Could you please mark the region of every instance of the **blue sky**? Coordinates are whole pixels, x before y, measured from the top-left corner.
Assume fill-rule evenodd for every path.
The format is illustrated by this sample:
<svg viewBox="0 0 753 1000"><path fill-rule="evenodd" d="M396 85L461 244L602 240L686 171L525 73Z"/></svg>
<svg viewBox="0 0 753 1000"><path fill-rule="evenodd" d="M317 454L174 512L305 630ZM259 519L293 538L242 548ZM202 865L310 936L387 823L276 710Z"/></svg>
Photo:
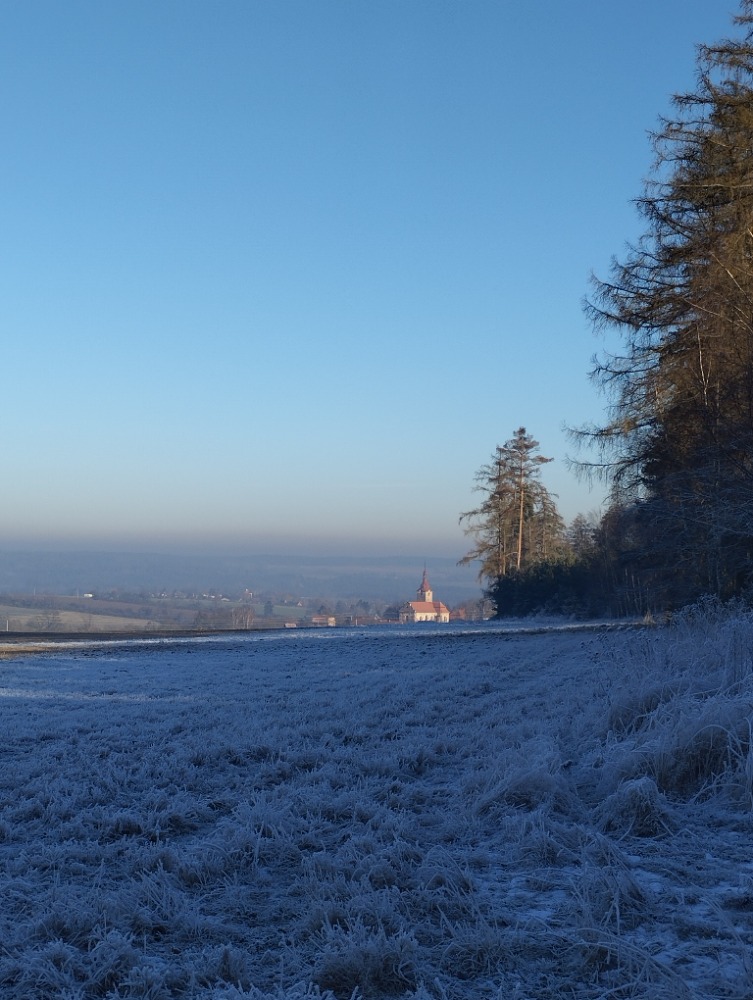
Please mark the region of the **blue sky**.
<svg viewBox="0 0 753 1000"><path fill-rule="evenodd" d="M610 258L641 230L633 205L653 157L647 135L675 92L693 87L696 44L731 34L734 4L681 0L511 2L507 0L128 0L4 0L0 7L0 121L4 150L0 163L0 315L4 375L0 409L5 476L0 507L0 544L280 550L463 555L466 546L457 515L474 504L473 473L523 424L553 459L543 474L566 519L599 508L603 491L579 483L564 463L573 450L563 428L602 418L604 401L587 380L591 356L603 348L581 313L590 271L605 275Z"/></svg>

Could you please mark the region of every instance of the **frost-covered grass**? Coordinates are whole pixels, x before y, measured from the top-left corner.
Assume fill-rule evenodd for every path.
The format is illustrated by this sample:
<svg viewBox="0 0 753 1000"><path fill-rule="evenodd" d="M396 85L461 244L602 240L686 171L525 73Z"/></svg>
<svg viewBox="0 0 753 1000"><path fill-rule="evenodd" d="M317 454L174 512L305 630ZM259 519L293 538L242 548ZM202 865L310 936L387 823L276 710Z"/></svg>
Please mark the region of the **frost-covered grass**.
<svg viewBox="0 0 753 1000"><path fill-rule="evenodd" d="M661 629L523 634L453 629L292 632L203 641L91 646L0 662L0 860L0 996L28 1000L92 998L339 998L619 998L750 997L753 993L753 667L753 618L708 605Z"/></svg>

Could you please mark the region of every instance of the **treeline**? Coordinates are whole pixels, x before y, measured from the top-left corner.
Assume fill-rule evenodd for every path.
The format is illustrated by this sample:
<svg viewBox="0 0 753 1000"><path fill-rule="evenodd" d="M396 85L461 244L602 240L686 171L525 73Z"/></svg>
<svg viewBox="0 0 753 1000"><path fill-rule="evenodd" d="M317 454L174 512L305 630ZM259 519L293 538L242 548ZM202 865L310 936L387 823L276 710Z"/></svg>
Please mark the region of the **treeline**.
<svg viewBox="0 0 753 1000"><path fill-rule="evenodd" d="M622 538L623 558L651 603L664 607L685 603L706 592L727 599L750 588L753 529L753 2L744 0L735 22L741 37L698 48L696 91L674 97L675 117L663 121L654 138L655 168L637 204L647 226L641 241L614 264L608 281L594 280L593 297L585 308L596 326L618 331L624 346L619 356L602 356L592 373L612 403L604 426L583 430L582 437L597 446L601 468L613 487L615 533Z"/></svg>
<svg viewBox="0 0 753 1000"><path fill-rule="evenodd" d="M539 443L521 426L506 443L497 447L489 462L477 472L475 489L481 496L479 506L460 515L466 534L473 539L473 545L460 564L479 562L479 578L485 585L485 596L493 602L498 616L518 616L540 611L585 616L609 614L621 615L646 612L646 596L628 556L630 533L623 533L626 522L612 510L598 522L579 515L567 529L556 507L556 497L540 482L541 467L551 460L539 455Z"/></svg>
<svg viewBox="0 0 753 1000"><path fill-rule="evenodd" d="M599 520L593 522L580 514L561 536L557 554L554 558L534 559L515 570L488 580L484 593L493 602L498 617L522 616L534 613L562 614L579 618L658 615L687 603L705 591L689 594L680 579L674 594L664 587L659 587L636 547L637 539L630 512L613 507Z"/></svg>
<svg viewBox="0 0 753 1000"><path fill-rule="evenodd" d="M723 600L736 597L753 599L750 556L745 552L746 569L724 587L714 587L699 565L692 568L693 553L681 548L673 552L672 539L656 536L656 523L646 516L650 508L644 500L621 505L614 496L604 515L579 516L567 527L557 509L556 498L540 481L541 466L549 461L538 454L539 445L524 428L519 428L512 439L496 449L491 461L478 471L475 489L483 495L479 506L459 516L474 544L460 563L477 562L485 597L492 601L498 618L539 613L562 614L576 617L661 615L712 593Z"/></svg>
<svg viewBox="0 0 753 1000"><path fill-rule="evenodd" d="M646 225L641 239L613 264L607 280L596 278L585 310L595 326L618 334L622 349L596 359L592 375L609 400L605 423L574 432L595 458L580 466L608 482L611 500L606 516L592 530L588 549L562 554L547 534L551 557L525 559L520 514L527 502L538 507L543 530L544 499L538 486L524 500L518 492L517 550L503 547L502 562L491 550L468 554L485 560L483 572L499 609L530 607L538 601L624 611L668 610L709 593L725 599L751 592L753 545L753 0L743 0L735 24L739 37L698 47L696 89L673 98L673 112L653 135L656 164L636 205ZM479 509L469 519L478 524Z"/></svg>

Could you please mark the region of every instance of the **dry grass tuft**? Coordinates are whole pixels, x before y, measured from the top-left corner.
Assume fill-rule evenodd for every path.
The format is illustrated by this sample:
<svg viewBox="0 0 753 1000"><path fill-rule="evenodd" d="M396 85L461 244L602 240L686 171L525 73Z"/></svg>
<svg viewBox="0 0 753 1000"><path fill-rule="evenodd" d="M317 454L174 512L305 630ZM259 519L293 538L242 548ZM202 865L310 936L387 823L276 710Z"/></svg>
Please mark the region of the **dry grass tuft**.
<svg viewBox="0 0 753 1000"><path fill-rule="evenodd" d="M405 933L388 935L381 929L375 932L366 928L362 922L358 921L351 927L329 926L324 929L319 955L312 977L313 982L322 989L330 992L339 1000L348 1000L356 994L366 999L401 996L417 986L415 963L417 944L413 936Z"/></svg>
<svg viewBox="0 0 753 1000"><path fill-rule="evenodd" d="M671 834L674 828L674 822L671 808L651 777L646 776L624 782L595 809L594 818L598 826L603 832L623 836L630 835L643 838L657 837Z"/></svg>

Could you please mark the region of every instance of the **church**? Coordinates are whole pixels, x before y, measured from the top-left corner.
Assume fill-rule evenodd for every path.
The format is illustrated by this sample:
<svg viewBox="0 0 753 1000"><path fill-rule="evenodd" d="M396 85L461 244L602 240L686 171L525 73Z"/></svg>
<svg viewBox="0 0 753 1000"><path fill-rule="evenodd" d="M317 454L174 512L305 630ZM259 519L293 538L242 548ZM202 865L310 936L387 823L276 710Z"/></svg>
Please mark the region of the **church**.
<svg viewBox="0 0 753 1000"><path fill-rule="evenodd" d="M424 569L421 584L417 592L417 600L405 603L399 610L399 623L432 622L444 623L449 622L449 610L442 602L433 600L433 593L428 581L426 569Z"/></svg>

